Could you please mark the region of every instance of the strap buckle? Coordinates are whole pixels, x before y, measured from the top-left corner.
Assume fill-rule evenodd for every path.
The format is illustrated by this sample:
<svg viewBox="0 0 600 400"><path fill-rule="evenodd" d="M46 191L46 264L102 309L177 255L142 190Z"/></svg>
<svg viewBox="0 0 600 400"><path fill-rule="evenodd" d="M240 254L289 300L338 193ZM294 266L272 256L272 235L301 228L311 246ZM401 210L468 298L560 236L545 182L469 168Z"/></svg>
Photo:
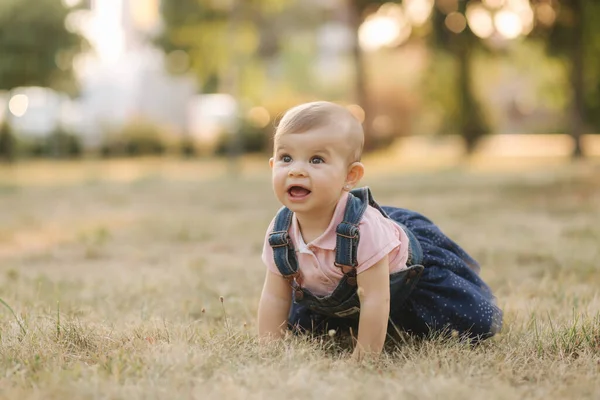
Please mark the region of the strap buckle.
<svg viewBox="0 0 600 400"><path fill-rule="evenodd" d="M350 239L357 239L359 236L359 230L358 225L350 223L343 221L337 226L336 230L336 234L339 236Z"/></svg>
<svg viewBox="0 0 600 400"><path fill-rule="evenodd" d="M336 263L334 261L334 265L339 268L340 268L342 272L346 278L346 282L350 285L352 286L356 286L357 284L357 275L356 268L355 266L347 265Z"/></svg>
<svg viewBox="0 0 600 400"><path fill-rule="evenodd" d="M294 293L294 298L297 300L302 300L304 296L304 292L303 292L301 284L302 284L302 277L300 271L299 271L294 274L286 276L285 279L287 280L291 287Z"/></svg>
<svg viewBox="0 0 600 400"><path fill-rule="evenodd" d="M269 241L270 246L274 248L288 246L289 242L289 235L287 231L275 231L270 233L268 241Z"/></svg>

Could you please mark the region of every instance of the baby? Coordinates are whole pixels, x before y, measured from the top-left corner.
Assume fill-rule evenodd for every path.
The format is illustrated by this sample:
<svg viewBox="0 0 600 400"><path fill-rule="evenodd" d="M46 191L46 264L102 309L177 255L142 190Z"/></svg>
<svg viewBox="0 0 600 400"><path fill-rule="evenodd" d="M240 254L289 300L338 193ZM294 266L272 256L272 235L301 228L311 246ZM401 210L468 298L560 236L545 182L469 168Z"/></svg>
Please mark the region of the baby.
<svg viewBox="0 0 600 400"><path fill-rule="evenodd" d="M275 195L283 205L268 228L262 255L267 271L258 311L258 336L266 340L281 338L288 328L296 332L321 333L331 329L353 328L357 335L354 357L360 359L366 355L376 355L381 352L388 332L400 330L417 335L449 332L476 340L492 337L501 327L502 315L489 288L478 276L480 265L427 218L415 212L395 207L379 207L368 188L354 189L363 176L365 168L361 162L364 134L360 122L343 106L321 101L299 105L287 111L276 128L273 157L269 161Z"/></svg>

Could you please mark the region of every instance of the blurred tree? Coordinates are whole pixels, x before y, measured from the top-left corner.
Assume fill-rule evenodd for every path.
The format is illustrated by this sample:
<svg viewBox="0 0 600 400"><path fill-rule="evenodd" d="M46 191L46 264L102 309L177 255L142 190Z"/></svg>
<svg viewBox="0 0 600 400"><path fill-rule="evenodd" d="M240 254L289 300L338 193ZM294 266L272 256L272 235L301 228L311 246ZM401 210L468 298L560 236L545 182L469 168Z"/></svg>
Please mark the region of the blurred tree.
<svg viewBox="0 0 600 400"><path fill-rule="evenodd" d="M267 24L269 16L281 11L289 0L248 0L244 1L234 0L225 1L205 0L170 0L161 2L161 11L164 28L159 36L155 38L155 43L168 55L176 51L184 51L189 58L189 68L197 77L204 93L210 93L220 91L230 92L232 71L252 75L252 69L240 71L238 63L243 59L248 60L251 55L269 56L278 50L278 40L270 29L260 29ZM237 82L240 87L246 82Z"/></svg>
<svg viewBox="0 0 600 400"><path fill-rule="evenodd" d="M600 130L600 4L594 0L572 0L548 1L534 0L538 13L539 21L536 38L541 36L547 43L549 54L564 59L569 68L571 89L571 103L569 111L569 134L573 137L574 145L572 156L577 159L583 156L581 136L588 126Z"/></svg>
<svg viewBox="0 0 600 400"><path fill-rule="evenodd" d="M161 2L161 11L164 28L159 36L155 38L155 44L165 52L168 60L172 54L179 54L183 51L189 61L189 68L182 68L179 72L193 71L204 93L227 93L238 99L245 100L249 98L252 91L252 85L259 86L260 74L256 72L256 60L271 55L278 50L278 40L271 30L261 28L267 26L267 17L281 11L288 0L172 0ZM243 144L240 135L241 115L238 115L238 123L231 127L232 132L224 132L232 138L228 142L231 175L237 176L239 171L238 157L243 151ZM252 57L255 53L260 57Z"/></svg>
<svg viewBox="0 0 600 400"><path fill-rule="evenodd" d="M475 96L473 87L471 66L473 53L478 49L482 49L481 40L468 27L465 16L468 2L460 0L436 0L431 21L432 34L428 36L435 50L445 52L453 56L456 62L456 72L457 82L455 98L457 105L452 109L456 112L448 111L448 123L453 126L449 130L457 131L464 137L467 153L472 152L478 141L489 129L481 107ZM363 55L357 37L355 41L354 54L356 69L356 91L359 103L365 109L366 115L364 125L368 132L372 128L373 114L367 94ZM353 30L358 34L358 30L367 15L377 10L382 5L390 1L347 0L351 8L351 18ZM425 30L417 30L413 29L413 33L422 34ZM366 148L370 142L366 140ZM399 0L394 3L404 3ZM436 74L443 73L438 70Z"/></svg>
<svg viewBox="0 0 600 400"><path fill-rule="evenodd" d="M10 126L6 120L0 122L0 160L8 162L14 161L15 155L15 138Z"/></svg>
<svg viewBox="0 0 600 400"><path fill-rule="evenodd" d="M355 69L355 77L354 88L357 103L362 107L365 112L365 118L363 123L365 130L365 142L364 147L366 151L371 150L375 145L372 139L372 134L374 114L369 97L367 85L367 81L364 54L361 48L359 38L359 29L365 17L387 1L377 0L373 1L367 0L347 0L346 4L349 9L349 23L354 33L354 37L352 51Z"/></svg>
<svg viewBox="0 0 600 400"><path fill-rule="evenodd" d="M472 32L467 23L465 15L468 3L464 1L452 0L436 0L431 20L433 29L431 37L433 46L437 49L448 53L455 59L457 84L455 97L456 101L455 113L449 116L449 121L453 128L461 134L464 139L467 153L472 153L481 137L488 132L489 128L480 104L475 95L473 85L472 61L474 53L478 50L484 49L481 39Z"/></svg>
<svg viewBox="0 0 600 400"><path fill-rule="evenodd" d="M65 20L70 10L64 6L61 0L1 0L0 8L0 89L10 89L21 86L39 86L50 87L74 95L77 91L77 87L73 72L73 58L81 51L87 47L87 42L79 35L68 30L65 26Z"/></svg>

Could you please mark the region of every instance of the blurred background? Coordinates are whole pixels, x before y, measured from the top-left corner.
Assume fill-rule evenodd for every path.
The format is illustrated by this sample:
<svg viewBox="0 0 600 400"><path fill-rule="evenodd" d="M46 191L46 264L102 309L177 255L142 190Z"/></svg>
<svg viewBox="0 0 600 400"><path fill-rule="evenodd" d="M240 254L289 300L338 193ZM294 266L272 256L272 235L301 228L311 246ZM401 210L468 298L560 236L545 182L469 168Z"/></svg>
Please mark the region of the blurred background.
<svg viewBox="0 0 600 400"><path fill-rule="evenodd" d="M344 103L366 126L368 151L396 148L408 153L419 150L430 155L447 145L461 158L479 152L511 156L540 156L572 158L600 156L600 76L600 2L589 0L409 0L391 2L352 0L0 0L0 157L7 162L39 158L162 156L201 157L269 152L274 125L285 109L304 101L323 99Z"/></svg>

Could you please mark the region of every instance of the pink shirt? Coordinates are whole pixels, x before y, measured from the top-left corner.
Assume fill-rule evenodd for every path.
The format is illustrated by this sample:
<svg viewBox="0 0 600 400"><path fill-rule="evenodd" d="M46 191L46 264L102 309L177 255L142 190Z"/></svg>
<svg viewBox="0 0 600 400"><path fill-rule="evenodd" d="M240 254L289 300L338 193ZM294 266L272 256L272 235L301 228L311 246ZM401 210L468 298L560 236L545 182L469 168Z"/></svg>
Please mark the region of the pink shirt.
<svg viewBox="0 0 600 400"><path fill-rule="evenodd" d="M335 266L336 229L338 224L342 222L349 193L344 192L337 204L331 222L323 234L308 244L304 243L295 214L293 217L289 235L295 249L303 279L302 285L316 295L323 295L330 294L335 288L343 276L341 269ZM408 257L408 237L401 227L392 220L384 217L375 207L368 206L359 224L360 238L357 253L358 268L357 273L363 272L378 262L387 254L389 258L390 273L396 272L405 268ZM277 274L281 275L274 262L273 251L267 240L274 224L274 218L267 231L263 248L262 259L269 270Z"/></svg>

